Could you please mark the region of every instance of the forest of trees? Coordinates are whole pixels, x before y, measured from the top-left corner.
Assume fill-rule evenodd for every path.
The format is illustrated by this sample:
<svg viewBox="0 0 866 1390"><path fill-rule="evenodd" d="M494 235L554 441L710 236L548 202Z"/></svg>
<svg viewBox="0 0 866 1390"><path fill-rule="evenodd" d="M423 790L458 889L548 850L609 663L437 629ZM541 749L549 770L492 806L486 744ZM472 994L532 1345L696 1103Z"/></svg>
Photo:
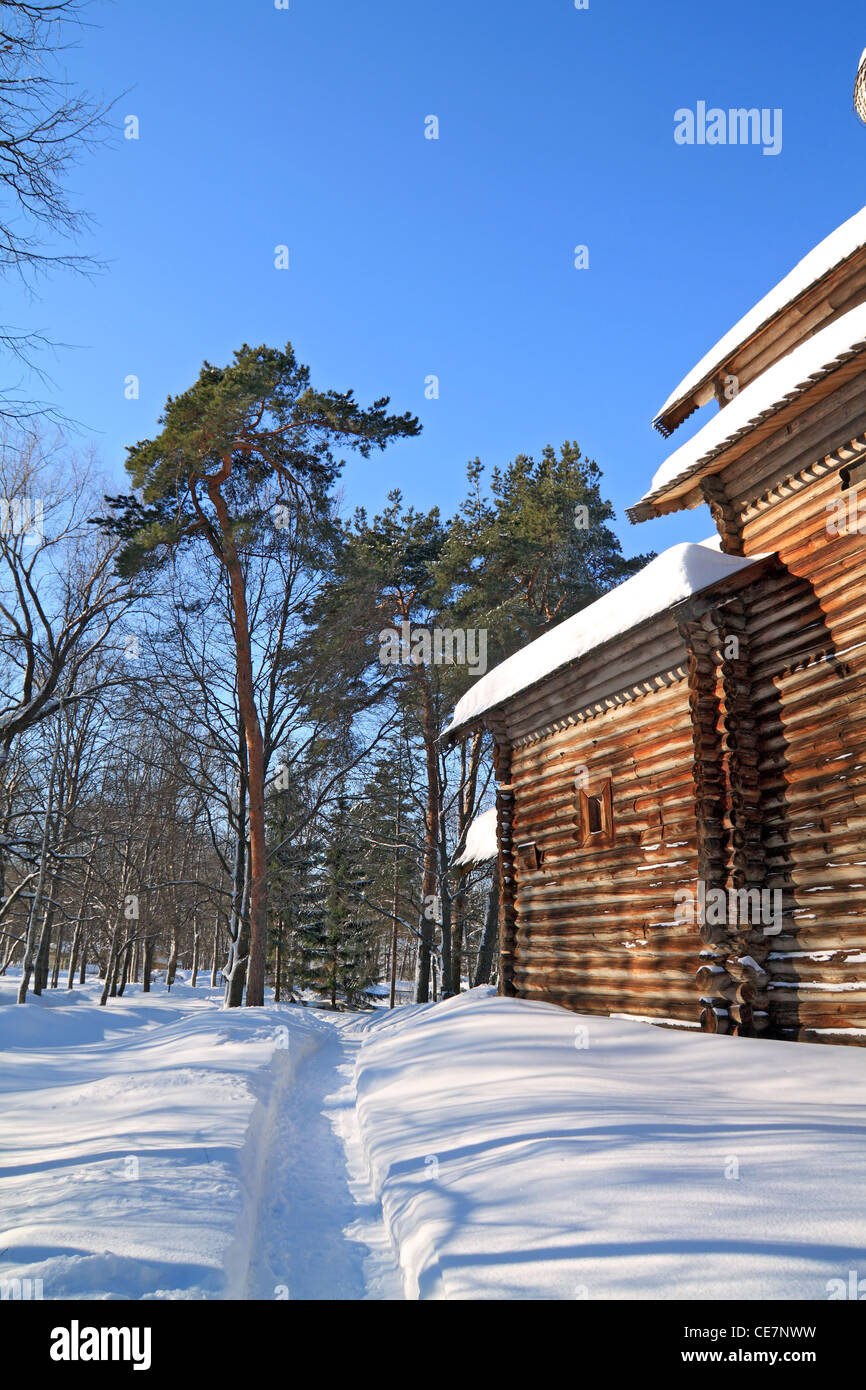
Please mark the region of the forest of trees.
<svg viewBox="0 0 866 1390"><path fill-rule="evenodd" d="M491 865L458 866L472 818L491 801L491 749L481 733L446 751L439 738L453 704L477 675L635 571L648 557L623 557L596 466L571 442L487 473L478 459L468 466L465 499L453 517L419 510L393 490L375 515L340 512L341 453L369 454L422 429L412 414L390 414L387 396L362 406L351 391L318 388L292 348L242 345L225 367L205 363L196 380L168 399L154 436L127 447L127 492L114 496L102 470L117 466L81 449L51 407L9 390L0 398L0 971L20 970L19 1003L49 988L70 989L98 972L103 1004L134 982L147 991L158 973L170 989L178 969L224 988L227 1006L299 999L356 1007L373 984L408 979L421 1002L491 978L496 964L497 889ZM80 17L81 0L7 0L0 37L0 203L0 277L97 268L63 249L83 220L65 194L69 167L106 133L108 113L71 83L56 60ZM37 373L42 339L0 325L0 359ZM418 630L450 640L451 648L415 646ZM468 661L460 642L471 633L484 659Z"/></svg>
<svg viewBox="0 0 866 1390"><path fill-rule="evenodd" d="M359 1005L370 985L412 979L420 1001L488 980L495 969L496 886L491 865L457 866L470 822L492 800L490 747L481 733L446 752L439 738L455 701L474 677L466 663L425 660L407 647L400 662L381 661L384 633L483 630L490 665L587 603L645 560L623 558L599 486L600 470L571 443L485 476L478 460L468 467L466 499L453 518L418 511L392 491L379 515L341 518L334 491L341 470L329 447L338 426L365 447L380 431L415 433L416 421L386 416L386 400L363 412L349 396L312 392L291 351L242 350L226 370L206 366L192 391L168 403L160 437L129 448L131 493L106 499L96 463L32 429L9 428L0 450L0 655L0 971L21 966L20 1001L49 987L69 988L98 970L104 1003L134 980L147 990L157 971L169 988L179 967L224 988L227 1005L262 1002L267 984L280 1000L321 999L336 1007ZM189 458L170 430L177 407L192 441ZM262 862L262 914L257 922L253 886ZM264 396L277 383L281 424ZM260 844L257 857L256 797L261 797ZM262 969L253 979L257 930Z"/></svg>

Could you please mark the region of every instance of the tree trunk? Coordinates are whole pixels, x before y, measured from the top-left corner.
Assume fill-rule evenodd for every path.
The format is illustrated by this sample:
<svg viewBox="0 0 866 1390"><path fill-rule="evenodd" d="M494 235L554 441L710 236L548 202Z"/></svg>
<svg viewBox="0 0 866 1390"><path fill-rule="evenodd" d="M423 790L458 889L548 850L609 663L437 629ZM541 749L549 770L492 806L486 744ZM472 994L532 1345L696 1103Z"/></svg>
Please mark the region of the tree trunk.
<svg viewBox="0 0 866 1390"><path fill-rule="evenodd" d="M87 912L89 901L89 894L93 871L92 861L89 861L80 906L74 929L70 953L67 983L67 989L72 989L74 984L74 974L79 951L82 950L83 943L86 938L86 929L83 920ZM81 980L83 984L83 975Z"/></svg>
<svg viewBox="0 0 866 1390"><path fill-rule="evenodd" d="M154 941L151 936L147 936L144 941L142 967L142 989L143 993L150 992L154 945Z"/></svg>
<svg viewBox="0 0 866 1390"><path fill-rule="evenodd" d="M129 979L130 969L134 947L128 938L121 951L122 957L122 969L119 984L117 988L117 995L122 997L127 983Z"/></svg>
<svg viewBox="0 0 866 1390"><path fill-rule="evenodd" d="M220 491L220 484L230 473L231 457L224 461L222 473L208 480L208 492L219 517L223 558L228 573L235 625L236 670L239 708L246 736L250 842L250 934L246 997L247 1006L263 1006L267 947L267 876L265 818L265 775L263 738L256 705L251 646L244 574L233 536L228 509Z"/></svg>
<svg viewBox="0 0 866 1390"><path fill-rule="evenodd" d="M119 933L115 948L113 965L108 973L110 976L110 984L109 997L113 998L117 997L120 987L120 980L122 963L125 952L119 938Z"/></svg>
<svg viewBox="0 0 866 1390"><path fill-rule="evenodd" d="M275 983L274 990L274 1002L279 1004L281 996L282 945L283 941L284 924L281 916L278 922L276 949Z"/></svg>
<svg viewBox="0 0 866 1390"><path fill-rule="evenodd" d="M21 1005L26 1002L27 993L37 956L35 935L37 922L44 894L48 846L50 833L56 776L60 745L60 733L59 728L52 758L43 828L38 878L29 914L21 979L16 1002Z"/></svg>
<svg viewBox="0 0 866 1390"><path fill-rule="evenodd" d="M24 944L20 941L13 940L8 949L0 968L0 976L4 975L11 964L15 954L19 948Z"/></svg>
<svg viewBox="0 0 866 1390"><path fill-rule="evenodd" d="M391 939L390 964L390 983L389 1008L394 1010L396 998L397 958L398 944L399 890L400 852L402 784L402 756L398 756L398 783L394 830L394 852L392 910L393 917Z"/></svg>
<svg viewBox="0 0 866 1390"><path fill-rule="evenodd" d="M196 987L199 961L200 937L197 921L197 914L194 914L193 923L193 948L191 970L191 978L190 983L193 988Z"/></svg>
<svg viewBox="0 0 866 1390"><path fill-rule="evenodd" d="M288 965L287 982L287 991L289 1000L294 1002L294 964L295 958L294 954L295 936L293 929L289 926L287 942Z"/></svg>
<svg viewBox="0 0 866 1390"><path fill-rule="evenodd" d="M219 914L217 913L214 920L211 971L211 987L215 989L217 982L219 939Z"/></svg>
<svg viewBox="0 0 866 1390"><path fill-rule="evenodd" d="M249 894L249 855L244 853L245 864L243 885L238 904L238 915L236 925L236 937L232 943L232 955L233 961L227 978L225 1003L227 1007L239 1007L242 1002L247 969L249 937L247 906Z"/></svg>
<svg viewBox="0 0 866 1390"><path fill-rule="evenodd" d="M170 949L168 962L166 967L165 980L166 989L169 993L174 983L177 966L178 954L178 942L177 927L175 923L172 928Z"/></svg>
<svg viewBox="0 0 866 1390"><path fill-rule="evenodd" d="M474 987L490 983L498 937L499 887L498 872L495 872L489 893L485 920L475 973Z"/></svg>
<svg viewBox="0 0 866 1390"><path fill-rule="evenodd" d="M424 867L422 889L422 910L420 920L419 960L416 981L416 1003L429 1003L431 964L435 925L425 910L437 894L438 884L437 861L439 850L439 804L438 731L430 686L425 674L421 672L421 689L427 782L426 795Z"/></svg>
<svg viewBox="0 0 866 1390"><path fill-rule="evenodd" d="M103 987L99 1002L99 1006L105 1006L112 991L116 972L116 956L117 940L119 928L115 922L112 932L108 958L105 969Z"/></svg>
<svg viewBox="0 0 866 1390"><path fill-rule="evenodd" d="M55 989L58 987L58 983L62 952L64 943L63 936L63 928L61 924L56 944L51 980L51 988Z"/></svg>
<svg viewBox="0 0 866 1390"><path fill-rule="evenodd" d="M239 765L237 823L237 834L233 869L231 906L228 924L229 948L227 963L224 973L225 985L225 1007L236 1007L242 1005L246 968L246 937L244 928L247 891L248 860L246 836L246 742L242 719L238 721L238 761Z"/></svg>
<svg viewBox="0 0 866 1390"><path fill-rule="evenodd" d="M44 915L33 973L33 991L38 997L48 985L49 967L53 922L55 910L50 904Z"/></svg>
<svg viewBox="0 0 866 1390"><path fill-rule="evenodd" d="M458 792L458 846L465 850L466 838L476 807L477 788L483 744L483 731L475 731L469 738L461 740L460 757L460 780ZM462 985L464 936L466 931L466 882L468 870L464 868L459 875L457 889L450 901L451 915L451 947L450 980L454 992L459 993ZM447 876L447 853L443 842L443 877Z"/></svg>
<svg viewBox="0 0 866 1390"><path fill-rule="evenodd" d="M82 926L79 920L74 929L70 950L67 980L67 991L73 989L75 968L77 962L82 930Z"/></svg>
<svg viewBox="0 0 866 1390"><path fill-rule="evenodd" d="M452 904L451 964L453 993L460 993L462 981L463 963L463 944L464 922L462 908L465 894L461 894Z"/></svg>

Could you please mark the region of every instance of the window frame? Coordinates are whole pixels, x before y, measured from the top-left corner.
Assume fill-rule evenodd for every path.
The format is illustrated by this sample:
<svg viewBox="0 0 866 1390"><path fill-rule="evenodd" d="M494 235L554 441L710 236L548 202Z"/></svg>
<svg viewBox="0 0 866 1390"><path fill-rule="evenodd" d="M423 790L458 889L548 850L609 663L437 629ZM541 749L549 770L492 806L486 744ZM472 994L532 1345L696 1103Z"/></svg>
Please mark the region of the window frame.
<svg viewBox="0 0 866 1390"><path fill-rule="evenodd" d="M615 839L612 798L612 780L608 778L593 783L586 787L579 788L579 805L578 810L580 841L582 847L593 845L604 846L613 844ZM590 803L596 803L600 811L601 828L597 830L591 829L591 816Z"/></svg>

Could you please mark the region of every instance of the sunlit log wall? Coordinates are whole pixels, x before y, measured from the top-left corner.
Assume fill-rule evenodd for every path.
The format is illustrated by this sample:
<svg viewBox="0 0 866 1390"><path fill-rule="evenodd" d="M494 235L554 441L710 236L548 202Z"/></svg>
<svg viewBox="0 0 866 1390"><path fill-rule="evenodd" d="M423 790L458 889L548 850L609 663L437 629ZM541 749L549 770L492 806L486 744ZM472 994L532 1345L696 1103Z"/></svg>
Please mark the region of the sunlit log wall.
<svg viewBox="0 0 866 1390"><path fill-rule="evenodd" d="M697 873L697 829L686 647L672 617L668 615L591 657L508 704L498 735L510 748L509 848L516 882L514 927L508 938L509 954L503 963L504 986L524 997L550 1000L588 1013L624 1013L698 1027L701 1009L695 977L702 942L695 924L675 920L677 888L694 890ZM613 839L581 844L580 791L610 781Z"/></svg>
<svg viewBox="0 0 866 1390"><path fill-rule="evenodd" d="M856 525L841 528L831 504L852 494L844 485L866 458L866 373L851 380L849 371L839 388L723 469L706 489L726 550L755 557L778 552L739 580L695 598L527 690L499 710L494 734L507 783L500 799L500 830L506 834L503 988L524 997L551 1000L582 1012L631 1015L677 1026L812 1041L866 1043L866 537ZM712 928L676 918L677 891L696 891L699 880L711 887L780 890L783 913L770 930L747 922ZM581 835L580 780L592 789L611 784L612 837ZM866 534L866 479L859 514Z"/></svg>
<svg viewBox="0 0 866 1390"><path fill-rule="evenodd" d="M866 1043L866 636L866 482L857 482L858 465L866 459L866 374L862 373L798 416L796 423L741 457L720 474L728 501L739 520L743 554L778 551L780 566L774 578L756 590L748 621L754 668L753 702L759 731L761 811L768 883L785 891L784 931L774 939L768 956L770 1025L776 1036L815 1041Z"/></svg>

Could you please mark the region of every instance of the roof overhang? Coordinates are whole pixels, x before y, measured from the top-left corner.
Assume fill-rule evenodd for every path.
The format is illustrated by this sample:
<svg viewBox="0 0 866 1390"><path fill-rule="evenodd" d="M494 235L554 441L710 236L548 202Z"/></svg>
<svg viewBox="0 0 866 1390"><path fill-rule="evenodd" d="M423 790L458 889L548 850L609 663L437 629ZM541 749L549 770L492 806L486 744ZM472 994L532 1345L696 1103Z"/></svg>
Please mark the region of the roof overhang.
<svg viewBox="0 0 866 1390"><path fill-rule="evenodd" d="M751 557L724 556L730 563L730 570L711 582L698 587L589 649L591 653L614 651L620 638L649 628L661 618L686 610L699 597L726 594L751 584L777 562L776 554L772 552ZM553 676L579 665L589 652L585 651L542 672L537 679L528 680L517 689L511 689L499 699L470 710L465 717L461 717L459 702L451 723L439 738L445 748L451 747L473 730L484 727L495 728L507 706L537 689ZM557 630L551 629L514 655L519 656ZM646 570L641 570L624 584L638 582ZM494 673L513 660L513 656L494 669ZM593 605L573 616L577 618L593 609Z"/></svg>
<svg viewBox="0 0 866 1390"><path fill-rule="evenodd" d="M698 505L705 500L699 486L703 478L718 472L809 408L866 369L866 305L860 305L802 344L766 372L726 405L690 440L667 458L655 475L650 491L625 513L633 523Z"/></svg>
<svg viewBox="0 0 866 1390"><path fill-rule="evenodd" d="M866 208L862 209L820 242L706 353L675 389L653 419L653 426L666 437L698 408L713 400L726 377L736 377L742 390L800 342L866 297Z"/></svg>

